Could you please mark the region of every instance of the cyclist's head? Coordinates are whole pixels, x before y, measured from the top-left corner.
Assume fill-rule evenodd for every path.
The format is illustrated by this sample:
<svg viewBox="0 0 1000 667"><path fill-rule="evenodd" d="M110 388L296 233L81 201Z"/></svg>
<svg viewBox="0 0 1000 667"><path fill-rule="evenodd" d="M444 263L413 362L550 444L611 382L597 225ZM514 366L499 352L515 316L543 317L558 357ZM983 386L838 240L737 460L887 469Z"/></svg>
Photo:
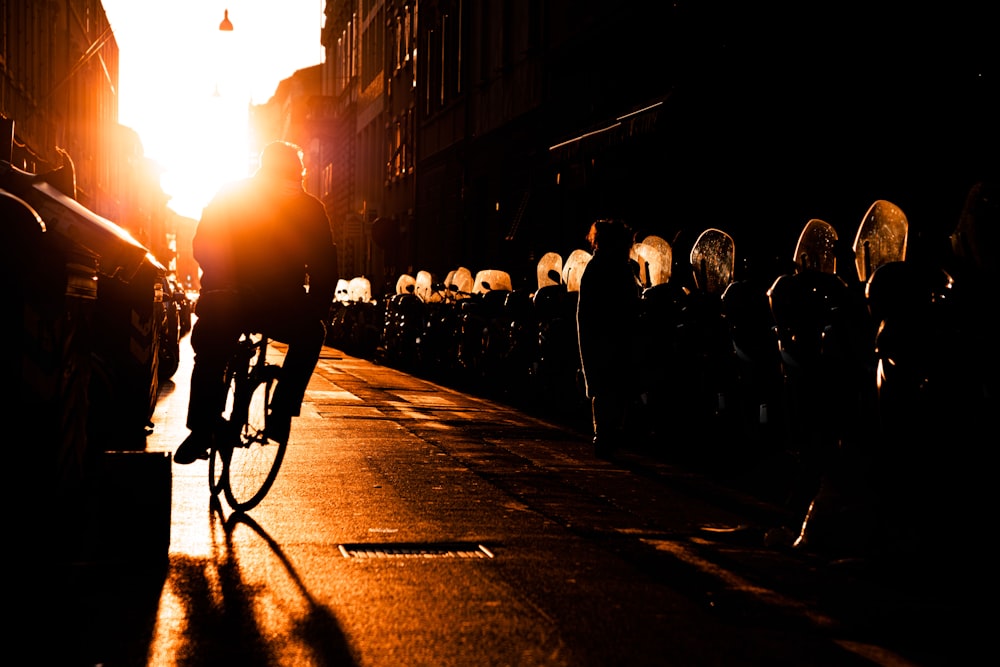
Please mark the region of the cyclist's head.
<svg viewBox="0 0 1000 667"><path fill-rule="evenodd" d="M275 141L264 147L260 155L260 168L259 173L272 178L300 183L305 175L303 160L303 150L295 144L283 141Z"/></svg>

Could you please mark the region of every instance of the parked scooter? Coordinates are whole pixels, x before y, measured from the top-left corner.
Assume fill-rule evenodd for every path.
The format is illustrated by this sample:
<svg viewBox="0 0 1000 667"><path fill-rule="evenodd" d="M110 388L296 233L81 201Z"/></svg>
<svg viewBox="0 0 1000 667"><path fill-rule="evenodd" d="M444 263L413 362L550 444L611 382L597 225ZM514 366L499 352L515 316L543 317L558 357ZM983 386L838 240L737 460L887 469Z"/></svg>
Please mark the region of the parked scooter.
<svg viewBox="0 0 1000 667"><path fill-rule="evenodd" d="M485 269L478 272L475 277L471 297L461 302L461 323L458 354L458 360L466 381L479 388L496 386L495 378L499 374L504 357L509 347L508 336L508 326L505 310L506 299L512 288L510 275L506 271L495 269Z"/></svg>
<svg viewBox="0 0 1000 667"><path fill-rule="evenodd" d="M424 329L419 346L422 372L440 381L451 382L460 380L463 374L459 361L462 319L462 304L472 296L474 278L468 268L460 267L449 272L442 284L436 285L433 297L425 305Z"/></svg>
<svg viewBox="0 0 1000 667"><path fill-rule="evenodd" d="M747 481L755 485L768 483L766 477L757 479L768 465L785 451L785 418L782 396L783 380L776 326L766 292L781 271L752 273L745 264L739 278L732 281L721 296L722 317L726 323L731 345L733 377L725 401L723 428L729 432L732 440L742 444L731 452L735 465L746 469ZM833 228L815 219L809 223L824 224L835 240Z"/></svg>
<svg viewBox="0 0 1000 667"><path fill-rule="evenodd" d="M684 417L681 401L688 388L680 379L677 366L684 353L678 348L679 334L684 306L688 293L679 281L671 280L673 273L673 251L668 241L657 236L648 236L633 247L632 258L639 266L639 279L643 287L640 299L636 342L639 351L636 372L641 408L631 419L638 422L636 429L644 434L652 448L676 448L677 444L669 441L670 434L675 431L676 419Z"/></svg>
<svg viewBox="0 0 1000 667"><path fill-rule="evenodd" d="M678 409L685 418L701 424L706 437L692 453L696 462L727 463L726 455L735 444L724 426L731 406L729 402L736 374L728 325L722 315L722 296L733 280L735 265L735 244L733 238L722 229L708 228L699 235L688 254L692 283L683 300L675 347L674 366L682 390L678 397Z"/></svg>
<svg viewBox="0 0 1000 667"><path fill-rule="evenodd" d="M328 318L326 344L358 357L370 359L375 357L382 331L384 315L382 303L372 298L370 281L361 275L350 280L339 279Z"/></svg>
<svg viewBox="0 0 1000 667"><path fill-rule="evenodd" d="M416 279L408 274L402 274L397 280L395 293L389 297L385 305L384 322L379 353L380 360L389 365L411 371L419 370L419 342L425 327L424 321L425 313L424 303L416 293Z"/></svg>
<svg viewBox="0 0 1000 667"><path fill-rule="evenodd" d="M530 392L537 402L544 402L553 413L565 417L580 414L590 415L579 385L580 361L576 322L576 308L579 290L571 291L565 280L568 273L585 267L584 255L576 254L573 268L556 253L546 253L538 263L536 274L538 287L532 297L536 345L531 367L532 382Z"/></svg>
<svg viewBox="0 0 1000 667"><path fill-rule="evenodd" d="M985 508L993 503L985 496L992 483L983 469L982 434L991 431L997 395L988 388L996 382L996 362L987 305L990 287L981 282L983 275L944 250L946 240L922 239L904 256L875 268L867 284L867 298L876 323L877 383L881 438L873 465L878 504L879 529L876 555L884 562L906 562L913 567L905 574L914 576L925 567L955 566L954 544L926 538L945 525L957 535L974 534L987 519ZM974 186L959 224L964 229L951 237L964 235L962 252L967 259L979 255L983 249L973 247L975 225L999 225L998 204ZM970 560L964 555L959 570L968 571Z"/></svg>
<svg viewBox="0 0 1000 667"><path fill-rule="evenodd" d="M810 220L804 227L794 252L795 272L778 278L767 293L776 324L783 377L788 453L791 465L786 503L804 519L794 546L854 552L864 551L872 534L869 493L871 481L866 475L871 457L877 412L874 390L874 327L861 288L872 271L890 258L892 253L905 252L905 216L888 201L875 203L863 219L854 242L857 282L851 285L836 272L840 244L834 228L824 221Z"/></svg>

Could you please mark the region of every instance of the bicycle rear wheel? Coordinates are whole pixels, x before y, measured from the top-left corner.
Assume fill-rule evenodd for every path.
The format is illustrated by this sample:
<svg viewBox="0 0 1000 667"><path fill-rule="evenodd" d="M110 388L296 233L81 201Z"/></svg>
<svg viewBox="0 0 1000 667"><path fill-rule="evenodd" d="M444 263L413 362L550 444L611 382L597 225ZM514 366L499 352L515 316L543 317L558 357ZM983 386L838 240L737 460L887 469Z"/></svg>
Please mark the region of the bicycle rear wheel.
<svg viewBox="0 0 1000 667"><path fill-rule="evenodd" d="M240 432L239 441L234 442L223 472L222 485L227 502L235 511L246 511L258 505L273 485L281 465L287 445L285 442L278 443L268 440L264 434L270 404L277 382L278 366L266 365L253 375L254 379L248 387L248 413Z"/></svg>

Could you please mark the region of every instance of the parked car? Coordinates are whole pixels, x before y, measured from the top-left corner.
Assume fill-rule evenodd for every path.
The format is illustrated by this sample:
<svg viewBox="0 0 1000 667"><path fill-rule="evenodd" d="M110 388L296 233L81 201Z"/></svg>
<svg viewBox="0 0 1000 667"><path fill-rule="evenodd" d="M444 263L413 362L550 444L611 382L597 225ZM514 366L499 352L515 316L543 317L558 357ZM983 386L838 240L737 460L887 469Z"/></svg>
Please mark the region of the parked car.
<svg viewBox="0 0 1000 667"><path fill-rule="evenodd" d="M178 282L173 274L167 276L164 283L163 296L164 317L162 322L163 332L160 337L160 341L158 374L160 382L168 380L175 374L179 365L180 343L181 339L190 332L192 324L192 303L188 296L186 291Z"/></svg>

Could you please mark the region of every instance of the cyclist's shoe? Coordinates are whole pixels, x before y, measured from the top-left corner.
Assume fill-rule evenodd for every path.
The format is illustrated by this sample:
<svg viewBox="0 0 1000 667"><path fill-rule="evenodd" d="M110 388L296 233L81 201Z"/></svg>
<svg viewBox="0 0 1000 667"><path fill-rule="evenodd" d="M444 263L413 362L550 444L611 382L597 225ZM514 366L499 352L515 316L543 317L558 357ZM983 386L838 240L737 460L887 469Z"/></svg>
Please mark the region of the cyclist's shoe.
<svg viewBox="0 0 1000 667"><path fill-rule="evenodd" d="M287 444L289 436L292 417L289 415L273 412L268 418L265 430L265 435L268 439L281 444Z"/></svg>
<svg viewBox="0 0 1000 667"><path fill-rule="evenodd" d="M211 431L201 430L196 431L192 431L188 437L180 444L174 453L173 460L175 463L184 465L192 463L197 460L204 460L208 459L213 436Z"/></svg>

